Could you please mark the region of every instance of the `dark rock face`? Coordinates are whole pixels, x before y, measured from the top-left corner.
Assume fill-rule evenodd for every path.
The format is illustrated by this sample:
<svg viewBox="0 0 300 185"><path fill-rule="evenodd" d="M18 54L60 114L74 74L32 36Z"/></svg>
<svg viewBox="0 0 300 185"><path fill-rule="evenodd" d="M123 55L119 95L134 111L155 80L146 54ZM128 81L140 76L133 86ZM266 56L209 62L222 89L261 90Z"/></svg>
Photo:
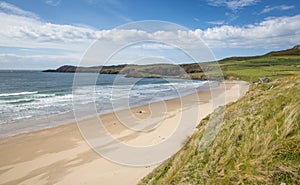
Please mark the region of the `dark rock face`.
<svg viewBox="0 0 300 185"><path fill-rule="evenodd" d="M300 45L297 45L292 48L294 50L300 50Z"/></svg>
<svg viewBox="0 0 300 185"><path fill-rule="evenodd" d="M75 72L77 67L68 65L63 65L65 66L62 66L54 70L52 69L41 71L44 72Z"/></svg>
<svg viewBox="0 0 300 185"><path fill-rule="evenodd" d="M66 65L64 66L62 66L55 70L58 72L75 72L77 68L78 67Z"/></svg>
<svg viewBox="0 0 300 185"><path fill-rule="evenodd" d="M77 72L84 73L99 73L99 72L101 68L100 66L90 67L78 67L69 65L65 65L60 67L55 70L49 69L51 70L45 70L41 72L58 72L73 73Z"/></svg>
<svg viewBox="0 0 300 185"><path fill-rule="evenodd" d="M44 70L41 72L57 72L57 70L47 69L49 70Z"/></svg>
<svg viewBox="0 0 300 185"><path fill-rule="evenodd" d="M53 69L42 71L45 72L66 72L73 73L77 72L86 73L91 73L112 74L124 74L128 76L126 77L134 77L141 78L145 77L149 78L170 77L178 77L183 75L187 73L192 73L201 72L200 66L198 65L193 64L192 66L186 65L159 64L154 64L156 65L127 65L109 66L105 66L83 67L78 67L69 65L65 65L60 67L55 70L51 70Z"/></svg>

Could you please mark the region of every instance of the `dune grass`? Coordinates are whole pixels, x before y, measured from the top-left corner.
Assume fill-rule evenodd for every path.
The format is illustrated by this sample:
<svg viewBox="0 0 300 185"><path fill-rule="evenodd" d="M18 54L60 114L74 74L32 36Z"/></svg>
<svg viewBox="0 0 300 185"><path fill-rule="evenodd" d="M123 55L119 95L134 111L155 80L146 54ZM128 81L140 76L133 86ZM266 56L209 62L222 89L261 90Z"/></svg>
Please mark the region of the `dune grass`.
<svg viewBox="0 0 300 185"><path fill-rule="evenodd" d="M207 117L199 124L198 129L188 140L181 150L147 176L141 180L140 184L249 184L279 184L283 182L287 184L300 184L300 92L300 77L296 75L275 80L270 83L256 85L252 85L248 93L238 101L227 106L220 131L212 143L212 144L202 150L198 147L209 120L213 121L215 116Z"/></svg>

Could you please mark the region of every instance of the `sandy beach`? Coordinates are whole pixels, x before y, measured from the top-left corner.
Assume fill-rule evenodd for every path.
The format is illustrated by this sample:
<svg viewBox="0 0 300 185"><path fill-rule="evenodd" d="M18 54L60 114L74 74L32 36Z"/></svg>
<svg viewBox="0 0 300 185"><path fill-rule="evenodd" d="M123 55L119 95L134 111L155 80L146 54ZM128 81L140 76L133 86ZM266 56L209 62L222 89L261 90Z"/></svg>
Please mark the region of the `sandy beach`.
<svg viewBox="0 0 300 185"><path fill-rule="evenodd" d="M0 184L8 185L13 184L78 184L135 184L142 178L154 169L158 164L149 166L135 167L123 165L113 162L102 157L89 146L84 139L76 123L71 123L65 125L10 137L1 139L0 144ZM200 110L197 115L190 115L191 121L196 123L192 128L187 128L187 133L191 134L201 119L208 115L217 107L237 100L247 92L249 83L240 81L226 81L218 87L209 90L205 90L183 97L133 108L129 110L123 110L116 113L112 113L84 120L80 123L93 123L100 119L108 132L117 140L125 143L131 146L145 146L158 144L171 136L178 126L182 113ZM163 118L156 124L146 132L137 132L124 126L124 121L130 123L131 118L127 120L120 119L120 116L130 114L136 119L138 123L159 117ZM221 100L224 95L222 88L225 88L225 102ZM184 141L177 141L181 144ZM164 108L162 112L162 105Z"/></svg>

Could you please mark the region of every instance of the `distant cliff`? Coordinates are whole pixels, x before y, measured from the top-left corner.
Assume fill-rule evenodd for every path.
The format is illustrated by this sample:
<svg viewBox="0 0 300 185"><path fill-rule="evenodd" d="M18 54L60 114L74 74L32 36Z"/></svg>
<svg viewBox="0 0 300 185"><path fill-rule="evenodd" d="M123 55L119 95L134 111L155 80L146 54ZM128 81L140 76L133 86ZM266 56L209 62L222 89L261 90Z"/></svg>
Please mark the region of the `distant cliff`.
<svg viewBox="0 0 300 185"><path fill-rule="evenodd" d="M64 65L56 69L50 69L42 71L44 72L62 72L73 73L77 72L88 73L96 73L111 74L115 74L119 73L121 69L125 67L127 65L109 66L102 66L84 67L80 67L68 65Z"/></svg>
<svg viewBox="0 0 300 185"><path fill-rule="evenodd" d="M82 73L89 73L112 74L122 74L126 75L126 77L149 78L175 77L178 78L184 77L188 73L196 73L203 72L198 64L194 63L195 64L172 65L174 64L164 64L142 65L127 65L105 66L82 67L65 65L53 70L54 69L45 70L42 72L52 72L73 73L77 72ZM199 79L205 80L203 77Z"/></svg>

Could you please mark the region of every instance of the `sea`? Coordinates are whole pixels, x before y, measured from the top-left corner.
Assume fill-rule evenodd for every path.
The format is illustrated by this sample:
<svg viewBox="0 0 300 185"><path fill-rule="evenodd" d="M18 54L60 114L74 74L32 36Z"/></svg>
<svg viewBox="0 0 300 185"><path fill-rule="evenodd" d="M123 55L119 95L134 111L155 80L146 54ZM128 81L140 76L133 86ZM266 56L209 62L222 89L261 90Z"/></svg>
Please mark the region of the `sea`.
<svg viewBox="0 0 300 185"><path fill-rule="evenodd" d="M6 70L0 70L0 138L56 126L72 122L85 117L93 116L95 112L99 115L131 107L143 105L150 103L179 97L193 93L213 86L213 82L174 78L127 78L123 75L86 73L56 73L36 71ZM90 114L89 111L81 110L84 114L79 117L74 115L74 103L79 107L94 107L96 111ZM74 83L80 81L85 83Z"/></svg>

